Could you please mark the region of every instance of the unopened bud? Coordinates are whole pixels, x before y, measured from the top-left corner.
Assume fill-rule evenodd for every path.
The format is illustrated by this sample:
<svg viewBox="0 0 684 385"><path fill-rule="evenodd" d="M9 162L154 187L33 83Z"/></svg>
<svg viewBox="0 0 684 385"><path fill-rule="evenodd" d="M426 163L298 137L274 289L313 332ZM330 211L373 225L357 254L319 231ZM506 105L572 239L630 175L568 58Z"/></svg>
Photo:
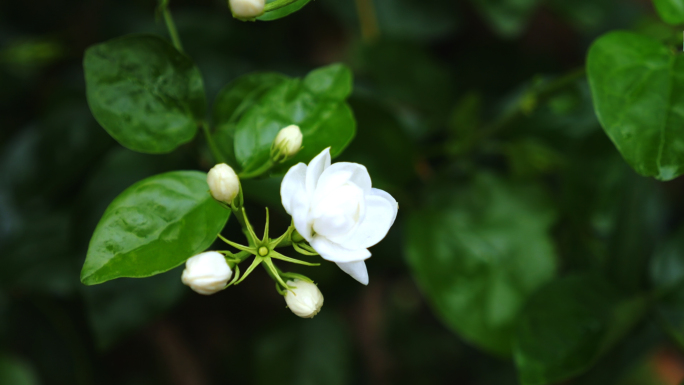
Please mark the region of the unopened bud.
<svg viewBox="0 0 684 385"><path fill-rule="evenodd" d="M294 314L303 318L312 318L320 311L324 301L323 295L315 284L297 279L287 281L287 285L295 288L288 290L285 299L287 305Z"/></svg>
<svg viewBox="0 0 684 385"><path fill-rule="evenodd" d="M300 128L296 125L290 125L280 130L272 144L271 149L271 158L277 162L281 162L291 158L298 153L302 145L303 136Z"/></svg>
<svg viewBox="0 0 684 385"><path fill-rule="evenodd" d="M264 14L265 0L229 0L229 5L232 13L235 18L242 19L252 19L261 15Z"/></svg>
<svg viewBox="0 0 684 385"><path fill-rule="evenodd" d="M214 166L209 172L207 176L207 181L211 195L217 200L229 204L233 201L240 191L240 185L239 178L231 167L224 163L222 163Z"/></svg>
<svg viewBox="0 0 684 385"><path fill-rule="evenodd" d="M183 283L199 294L210 295L218 292L224 289L233 274L231 269L223 255L214 251L209 251L194 256L187 260L185 269L182 274L181 278Z"/></svg>

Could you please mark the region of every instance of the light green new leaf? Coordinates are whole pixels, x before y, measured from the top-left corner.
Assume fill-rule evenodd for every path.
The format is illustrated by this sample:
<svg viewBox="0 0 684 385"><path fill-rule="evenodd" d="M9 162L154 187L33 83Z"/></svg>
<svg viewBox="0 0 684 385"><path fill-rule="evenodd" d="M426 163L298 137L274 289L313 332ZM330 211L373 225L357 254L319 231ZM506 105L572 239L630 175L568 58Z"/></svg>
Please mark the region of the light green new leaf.
<svg viewBox="0 0 684 385"><path fill-rule="evenodd" d="M95 118L108 133L124 146L136 151L148 153L166 153L191 140L197 131L198 121L204 118L206 103L201 74L190 58L179 52L167 41L152 35L131 35L111 40L91 47L85 53L84 66L88 104Z"/></svg>
<svg viewBox="0 0 684 385"><path fill-rule="evenodd" d="M332 147L331 156L336 156L347 146L354 136L356 125L352 111L345 101L352 88L352 73L345 65L335 64L312 71L303 79L292 79L285 81L270 89L255 106L249 109L239 121L235 133L235 153L238 163L244 168L250 168L263 164L269 158L271 145L280 129L292 124L299 125L303 135L303 148L293 159L278 167L277 171L287 170L290 166L298 162L307 162L327 147Z"/></svg>
<svg viewBox="0 0 684 385"><path fill-rule="evenodd" d="M520 317L514 343L514 356L522 385L543 385L557 383L582 373L588 369L643 316L648 304L643 297L636 297L630 300L621 300L616 290L602 279L591 275L583 275L563 278L543 287L530 298Z"/></svg>
<svg viewBox="0 0 684 385"><path fill-rule="evenodd" d="M276 20L287 16L293 13L298 11L310 2L312 0L298 0L293 3L281 8L266 12L262 15L256 18L257 20L266 21ZM269 0L266 4L275 2L277 0Z"/></svg>
<svg viewBox="0 0 684 385"><path fill-rule="evenodd" d="M662 20L669 24L684 24L684 0L653 0L654 5L658 13Z"/></svg>
<svg viewBox="0 0 684 385"><path fill-rule="evenodd" d="M91 285L122 277L146 277L167 271L183 263L190 257L204 250L212 244L228 219L229 211L219 205L209 194L205 173L193 171L175 171L154 176L143 180L129 187L110 204L97 226L91 239L86 259L81 274L81 280L84 284Z"/></svg>
<svg viewBox="0 0 684 385"><path fill-rule="evenodd" d="M588 55L587 68L596 113L603 128L624 158L639 174L663 180L670 180L684 173L684 75L684 59L656 40L630 32L618 31L606 34L593 43Z"/></svg>
<svg viewBox="0 0 684 385"><path fill-rule="evenodd" d="M261 96L272 88L288 80L287 76L281 74L264 72L247 74L238 78L227 85L219 92L213 107L213 125L217 128L213 135L222 154L226 157L228 162L234 167L238 166L234 152L234 137L237 123L242 115L258 101Z"/></svg>
<svg viewBox="0 0 684 385"><path fill-rule="evenodd" d="M537 186L512 184L487 174L483 174L468 187L454 191L450 189L432 201L428 208L417 212L410 217L408 227L407 256L414 275L436 312L445 323L465 339L487 350L504 355L510 354L514 326L520 310L528 295L555 276L556 259L549 231L555 215L543 190Z"/></svg>

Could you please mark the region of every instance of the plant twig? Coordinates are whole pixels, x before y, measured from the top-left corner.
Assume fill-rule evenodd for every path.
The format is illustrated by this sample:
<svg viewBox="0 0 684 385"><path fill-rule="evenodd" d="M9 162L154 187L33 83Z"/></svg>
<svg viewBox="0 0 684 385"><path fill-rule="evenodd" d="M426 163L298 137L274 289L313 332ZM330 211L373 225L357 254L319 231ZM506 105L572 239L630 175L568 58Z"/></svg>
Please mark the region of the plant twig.
<svg viewBox="0 0 684 385"><path fill-rule="evenodd" d="M180 38L178 33L172 16L168 8L169 0L161 0L159 7L161 11L169 34L171 38L173 44L176 49L181 52L184 52Z"/></svg>

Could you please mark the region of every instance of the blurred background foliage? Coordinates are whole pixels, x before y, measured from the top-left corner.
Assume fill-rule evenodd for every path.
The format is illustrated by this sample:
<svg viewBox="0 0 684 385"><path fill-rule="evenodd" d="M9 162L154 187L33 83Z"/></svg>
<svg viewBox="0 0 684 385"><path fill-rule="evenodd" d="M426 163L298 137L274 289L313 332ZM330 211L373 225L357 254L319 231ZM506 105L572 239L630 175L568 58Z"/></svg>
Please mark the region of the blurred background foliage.
<svg viewBox="0 0 684 385"><path fill-rule="evenodd" d="M1 1L0 7L0 384L140 385L281 384L483 384L550 383L656 385L678 384L684 377L684 289L684 262L682 180L663 183L636 175L620 156L596 120L583 68L588 45L600 34L619 27L680 45L682 32L659 21L649 0L317 0L286 18L270 22L237 22L222 0L174 0L171 5L186 51L201 69L209 101L232 79L252 71L278 71L294 77L331 62L345 62L355 71L355 89L350 101L359 126L356 138L339 159L367 165L375 186L391 192L401 204L399 219L387 238L372 250L369 287L362 287L329 263L305 271L318 282L326 298L322 313L312 320L297 319L286 308L269 278L260 271L242 284L208 298L196 295L180 284L180 268L146 280L122 279L87 288L80 283L79 274L93 229L110 201L132 183L163 171L211 168L211 156L201 137L168 155L143 155L121 147L97 125L86 105L82 61L86 47L127 33L148 32L167 36L153 1L115 0ZM245 181L248 208L254 212L270 206L274 232L290 223L279 201L279 178ZM232 221L225 232L240 233Z"/></svg>

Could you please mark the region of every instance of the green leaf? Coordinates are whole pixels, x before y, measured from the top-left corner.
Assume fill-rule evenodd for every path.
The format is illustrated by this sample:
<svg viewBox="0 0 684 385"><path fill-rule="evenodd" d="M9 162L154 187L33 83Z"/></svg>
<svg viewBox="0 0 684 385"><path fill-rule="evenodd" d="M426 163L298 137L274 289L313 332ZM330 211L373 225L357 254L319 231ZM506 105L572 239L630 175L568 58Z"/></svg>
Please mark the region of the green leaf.
<svg viewBox="0 0 684 385"><path fill-rule="evenodd" d="M297 162L307 162L327 147L332 147L331 156L336 156L349 144L355 134L356 124L352 111L345 101L352 88L352 73L345 65L335 64L312 71L303 79L289 79L272 88L259 100L258 104L247 111L238 123L235 133L235 153L238 163L244 168L256 167L267 161L270 155L270 146L280 129L292 124L298 125L303 132L303 148L293 159L278 167L276 171L284 171Z"/></svg>
<svg viewBox="0 0 684 385"><path fill-rule="evenodd" d="M684 0L653 0L654 5L658 13L662 20L669 24L680 24L684 23Z"/></svg>
<svg viewBox="0 0 684 385"><path fill-rule="evenodd" d="M213 107L213 123L216 129L213 135L222 153L233 167L238 167L234 152L234 139L237 122L248 109L255 105L266 92L289 79L286 75L265 72L248 74L238 78L227 85L219 92Z"/></svg>
<svg viewBox="0 0 684 385"><path fill-rule="evenodd" d="M81 275L81 280L84 284L91 285L122 277L146 277L167 271L183 263L190 257L204 250L212 244L228 219L229 211L221 207L209 194L205 173L193 171L175 171L154 176L141 181L128 188L109 205L93 234Z"/></svg>
<svg viewBox="0 0 684 385"><path fill-rule="evenodd" d="M312 0L300 0L281 8L267 12L262 15L256 18L257 20L266 21L276 20L287 16L293 13L298 11L310 2ZM277 0L269 0L267 4L275 1Z"/></svg>
<svg viewBox="0 0 684 385"><path fill-rule="evenodd" d="M593 43L588 55L587 68L596 113L602 126L626 161L641 175L655 177L661 180L670 180L684 173L684 113L684 78L678 75L684 71L684 59L654 39L628 32L618 31L606 34Z"/></svg>
<svg viewBox="0 0 684 385"><path fill-rule="evenodd" d="M108 133L124 146L136 151L148 153L166 153L191 140L197 131L198 122L205 117L206 104L201 74L190 58L179 52L167 41L152 35L130 35L105 42L89 48L85 53L84 64L88 104L95 118Z"/></svg>
<svg viewBox="0 0 684 385"><path fill-rule="evenodd" d="M542 385L557 383L582 373L588 369L644 315L647 302L642 296L629 300L621 300L616 290L601 278L591 275L569 277L554 281L540 289L530 298L521 315L514 342L514 355L521 383L525 385Z"/></svg>
<svg viewBox="0 0 684 385"><path fill-rule="evenodd" d="M518 36L523 32L532 13L537 7L539 0L472 0L475 7L482 15L496 33L503 37L510 38L514 38Z"/></svg>
<svg viewBox="0 0 684 385"><path fill-rule="evenodd" d="M512 335L519 312L528 295L555 275L556 259L549 231L555 216L542 189L534 185L508 183L489 174L482 174L468 187L457 190L450 189L432 199L428 208L417 212L409 218L407 248L408 261L419 284L442 320L465 339L487 350L504 355L510 353Z"/></svg>

